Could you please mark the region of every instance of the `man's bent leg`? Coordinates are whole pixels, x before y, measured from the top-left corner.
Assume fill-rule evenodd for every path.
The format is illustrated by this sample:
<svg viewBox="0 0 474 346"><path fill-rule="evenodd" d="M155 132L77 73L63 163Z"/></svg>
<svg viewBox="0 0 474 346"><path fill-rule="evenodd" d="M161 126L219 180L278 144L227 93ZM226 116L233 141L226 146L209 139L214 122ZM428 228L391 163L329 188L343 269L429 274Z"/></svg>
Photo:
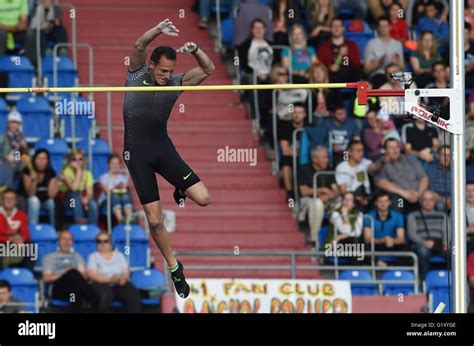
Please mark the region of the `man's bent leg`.
<svg viewBox="0 0 474 346"><path fill-rule="evenodd" d="M196 203L201 206L206 206L210 204L211 200L210 194L205 186L202 182L203 181L199 181L199 182L195 184L188 188L185 192L186 196L188 197Z"/></svg>

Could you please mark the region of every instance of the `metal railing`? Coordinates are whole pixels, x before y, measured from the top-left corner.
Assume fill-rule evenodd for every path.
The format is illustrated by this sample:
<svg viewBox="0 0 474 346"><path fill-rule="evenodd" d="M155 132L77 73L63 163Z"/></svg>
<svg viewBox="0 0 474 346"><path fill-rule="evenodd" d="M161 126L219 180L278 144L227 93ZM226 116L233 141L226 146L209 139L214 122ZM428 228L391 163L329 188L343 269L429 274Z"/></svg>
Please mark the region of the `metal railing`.
<svg viewBox="0 0 474 346"><path fill-rule="evenodd" d="M58 6L68 8L74 11L76 15L72 16L68 16L71 18L71 39L72 43L71 43L73 54L73 59L74 65L77 70L77 21L76 17L77 13L76 8L72 3L59 2L59 0L55 0L55 5L60 5Z"/></svg>

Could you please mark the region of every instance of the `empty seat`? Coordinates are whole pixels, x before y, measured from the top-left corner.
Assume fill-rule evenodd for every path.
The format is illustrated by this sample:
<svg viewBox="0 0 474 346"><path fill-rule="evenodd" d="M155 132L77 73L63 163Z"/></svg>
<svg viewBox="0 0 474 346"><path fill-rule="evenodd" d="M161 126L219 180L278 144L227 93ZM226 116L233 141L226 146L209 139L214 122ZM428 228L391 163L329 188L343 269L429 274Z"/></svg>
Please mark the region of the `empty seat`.
<svg viewBox="0 0 474 346"><path fill-rule="evenodd" d="M4 98L2 97L0 97L0 133L5 133L6 129L7 122L7 118L10 111Z"/></svg>
<svg viewBox="0 0 474 346"><path fill-rule="evenodd" d="M12 288L12 296L20 300L24 303L28 303L30 305L25 306L24 310L29 312L33 312L37 311L38 303L38 284L34 277L33 273L29 270L24 268L7 268L0 273L0 278L9 282Z"/></svg>
<svg viewBox="0 0 474 346"><path fill-rule="evenodd" d="M87 263L89 255L97 250L96 237L100 232L99 226L94 225L78 224L74 224L69 227L69 231L72 233L74 242L74 251L80 254Z"/></svg>
<svg viewBox="0 0 474 346"><path fill-rule="evenodd" d="M53 118L53 114L47 99L41 96L27 95L22 98L17 102L16 107L17 111L22 115L23 121L23 132L26 137L28 142L34 142L42 138L50 137L51 133L51 127Z"/></svg>
<svg viewBox="0 0 474 346"><path fill-rule="evenodd" d="M149 297L142 298L142 304L147 305L156 305L160 303L160 299L161 295L167 291L167 287L165 277L162 272L156 269L146 269L142 270L138 270L131 273L131 281L136 288L140 290L145 290L149 292Z"/></svg>
<svg viewBox="0 0 474 346"><path fill-rule="evenodd" d="M38 258L36 264L38 267L42 265L42 260L48 253L55 252L57 248L57 241L58 237L55 228L50 225L46 224L39 224L35 225L30 225L29 229L31 241L38 245Z"/></svg>
<svg viewBox="0 0 474 346"><path fill-rule="evenodd" d="M58 111L58 118L61 123L62 133L67 140L79 141L80 140L87 140L89 137L89 133L92 126L93 119L95 116L95 110L93 104L93 102L81 97L69 99L64 98L56 103L56 108ZM72 125L74 120L74 126Z"/></svg>
<svg viewBox="0 0 474 346"><path fill-rule="evenodd" d="M433 270L428 273L425 280L426 286L426 290L429 297L429 302L431 313L435 310L442 301L446 306L442 313L447 313L451 311L451 288L452 282L451 277L451 273L446 270Z"/></svg>
<svg viewBox="0 0 474 346"><path fill-rule="evenodd" d="M401 283L397 282L391 283L382 283L382 290L384 295L397 295L401 294L406 295L414 294L415 290L414 276L413 272L405 270L390 270L382 273L382 281L411 281L414 283Z"/></svg>
<svg viewBox="0 0 474 346"><path fill-rule="evenodd" d="M7 74L8 82L7 86L10 88L30 88L34 86L35 78L36 74L34 68L29 59L25 56L17 56L5 55L0 57L0 72L3 72ZM26 95L29 95L26 93L8 93L6 97L9 100L17 100Z"/></svg>
<svg viewBox="0 0 474 346"><path fill-rule="evenodd" d="M352 281L366 281L373 280L372 276L370 272L365 270L347 270L341 272L339 278L342 280L351 280L351 290L353 295L378 295L378 288L376 283L355 283Z"/></svg>
<svg viewBox="0 0 474 346"><path fill-rule="evenodd" d="M144 268L148 267L149 242L148 237L144 229L137 225L129 225L127 230L127 226L122 224L114 227L112 231L112 240L117 250L122 252L125 256L130 255L130 267L139 267ZM127 249L127 233L129 234L130 244L130 248Z"/></svg>
<svg viewBox="0 0 474 346"><path fill-rule="evenodd" d="M42 71L44 79L45 79L44 84L50 87L75 87L78 83L78 75L77 70L73 62L69 57L65 56L57 56L55 61L52 55L44 59L42 63ZM59 99L71 97L71 93L57 93ZM54 100L56 101L54 92L48 95L49 100ZM56 81L54 77L54 71L55 67L57 72Z"/></svg>

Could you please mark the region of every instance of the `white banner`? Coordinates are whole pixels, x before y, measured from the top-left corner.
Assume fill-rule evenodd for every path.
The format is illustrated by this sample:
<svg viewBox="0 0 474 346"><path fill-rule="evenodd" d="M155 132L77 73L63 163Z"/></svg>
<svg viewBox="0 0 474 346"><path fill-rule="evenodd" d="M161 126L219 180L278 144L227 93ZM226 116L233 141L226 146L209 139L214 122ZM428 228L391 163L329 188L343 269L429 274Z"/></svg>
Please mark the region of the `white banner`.
<svg viewBox="0 0 474 346"><path fill-rule="evenodd" d="M295 280L267 279L263 280L253 279L187 279L191 289L190 295L184 300L176 294L177 307L181 313L335 313L352 313L352 299L349 281L317 280Z"/></svg>

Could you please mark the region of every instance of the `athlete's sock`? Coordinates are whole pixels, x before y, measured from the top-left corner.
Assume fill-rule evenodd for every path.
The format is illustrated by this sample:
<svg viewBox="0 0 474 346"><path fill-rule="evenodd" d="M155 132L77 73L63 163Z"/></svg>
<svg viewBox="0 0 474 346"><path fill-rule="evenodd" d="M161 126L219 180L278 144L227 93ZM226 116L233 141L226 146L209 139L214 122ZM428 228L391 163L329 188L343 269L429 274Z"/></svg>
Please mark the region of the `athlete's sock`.
<svg viewBox="0 0 474 346"><path fill-rule="evenodd" d="M179 265L177 261L176 260L176 265L172 267L168 267L171 273L175 272L177 269L178 271Z"/></svg>

